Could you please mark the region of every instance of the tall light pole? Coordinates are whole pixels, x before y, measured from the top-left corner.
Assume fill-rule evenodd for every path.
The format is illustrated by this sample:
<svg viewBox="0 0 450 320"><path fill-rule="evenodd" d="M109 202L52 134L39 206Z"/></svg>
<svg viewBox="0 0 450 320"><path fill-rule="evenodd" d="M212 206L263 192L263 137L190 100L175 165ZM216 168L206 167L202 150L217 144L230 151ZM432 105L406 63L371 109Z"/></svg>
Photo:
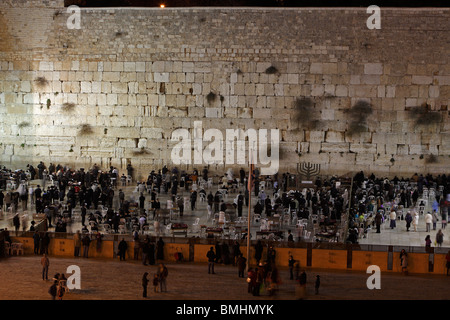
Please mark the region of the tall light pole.
<svg viewBox="0 0 450 320"><path fill-rule="evenodd" d="M248 208L248 214L247 235L247 256L246 265L247 271L249 270L250 262L250 246L251 224L251 195L253 182L252 175L254 168L252 153L250 149L249 156L249 175L247 188L249 193Z"/></svg>

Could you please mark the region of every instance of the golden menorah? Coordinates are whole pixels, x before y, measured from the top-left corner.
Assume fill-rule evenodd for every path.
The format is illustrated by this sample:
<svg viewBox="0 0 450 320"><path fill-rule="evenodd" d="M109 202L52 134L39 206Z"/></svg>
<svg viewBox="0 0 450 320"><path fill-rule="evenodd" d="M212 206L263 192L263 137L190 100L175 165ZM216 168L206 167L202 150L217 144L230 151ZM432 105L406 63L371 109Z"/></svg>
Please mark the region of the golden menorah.
<svg viewBox="0 0 450 320"><path fill-rule="evenodd" d="M313 164L309 162L306 163L304 162L297 164L297 172L301 175L306 176L306 178L309 182L311 179L311 177L319 175L320 171L320 164Z"/></svg>

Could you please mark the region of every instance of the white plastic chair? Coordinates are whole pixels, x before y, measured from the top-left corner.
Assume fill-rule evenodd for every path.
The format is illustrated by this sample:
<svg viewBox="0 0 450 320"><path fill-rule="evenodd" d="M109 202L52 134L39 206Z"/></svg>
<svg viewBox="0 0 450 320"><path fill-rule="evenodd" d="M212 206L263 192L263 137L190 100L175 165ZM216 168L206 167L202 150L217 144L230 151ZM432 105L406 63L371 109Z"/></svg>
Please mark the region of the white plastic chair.
<svg viewBox="0 0 450 320"><path fill-rule="evenodd" d="M212 216L212 209L210 205L208 205L207 208L207 216L208 214L207 219L208 221L211 220Z"/></svg>
<svg viewBox="0 0 450 320"><path fill-rule="evenodd" d="M21 243L12 243L11 248L11 255L17 254L18 255L23 255L24 252L23 248L23 244Z"/></svg>
<svg viewBox="0 0 450 320"><path fill-rule="evenodd" d="M198 233L200 230L199 226L200 218L196 218L193 224L192 225L192 229L194 233Z"/></svg>
<svg viewBox="0 0 450 320"><path fill-rule="evenodd" d="M154 223L154 229L156 234L159 235L161 234L161 229L160 222L157 220L155 220Z"/></svg>
<svg viewBox="0 0 450 320"><path fill-rule="evenodd" d="M170 234L172 225L170 222L166 227L165 230L167 234Z"/></svg>
<svg viewBox="0 0 450 320"><path fill-rule="evenodd" d="M10 255L11 255L11 246L9 242L7 241L5 241L5 254Z"/></svg>
<svg viewBox="0 0 450 320"><path fill-rule="evenodd" d="M269 229L268 228L268 223L267 219L261 219L260 222L261 222L260 227L260 231L265 230Z"/></svg>
<svg viewBox="0 0 450 320"><path fill-rule="evenodd" d="M111 231L111 226L108 224L106 223L102 225L103 227L103 231L106 233L110 233Z"/></svg>

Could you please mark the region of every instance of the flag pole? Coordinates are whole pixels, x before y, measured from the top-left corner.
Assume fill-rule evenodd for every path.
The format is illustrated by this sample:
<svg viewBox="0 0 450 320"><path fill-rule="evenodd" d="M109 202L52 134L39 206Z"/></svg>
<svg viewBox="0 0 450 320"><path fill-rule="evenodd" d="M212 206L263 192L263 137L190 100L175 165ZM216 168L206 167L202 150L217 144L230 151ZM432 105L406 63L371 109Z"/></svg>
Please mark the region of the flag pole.
<svg viewBox="0 0 450 320"><path fill-rule="evenodd" d="M250 265L250 245L251 225L251 201L252 183L253 183L252 179L253 165L252 151L250 148L249 157L249 175L247 188L249 193L248 210L248 215L247 236L247 258L246 262L247 266L246 267L248 272Z"/></svg>

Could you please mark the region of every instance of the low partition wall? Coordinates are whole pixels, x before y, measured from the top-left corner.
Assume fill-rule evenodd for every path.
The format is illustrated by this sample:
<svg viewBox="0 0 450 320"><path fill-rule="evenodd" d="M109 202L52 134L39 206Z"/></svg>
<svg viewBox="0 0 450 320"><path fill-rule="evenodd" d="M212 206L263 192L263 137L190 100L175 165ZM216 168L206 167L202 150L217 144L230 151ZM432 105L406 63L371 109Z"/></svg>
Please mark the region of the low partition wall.
<svg viewBox="0 0 450 320"><path fill-rule="evenodd" d="M273 247L276 253L274 262L281 267L287 267L289 258L292 255L302 268L315 268L345 270L366 271L369 266L375 265L379 267L382 272L401 272L400 261L400 249L392 246L362 246L353 244L323 243L301 243L289 244L285 242L272 242L262 241L264 247L262 255L262 261L267 260L267 251L269 247ZM189 238L183 237L162 237L164 244L164 262L175 262L177 253L182 252L185 261L200 263L207 263L207 253L211 247L215 248L216 244L227 244L230 254L230 262L232 258L234 240ZM408 269L409 273L428 274L446 274L446 254L449 248L433 248L427 253L424 248L412 247L405 248L408 253ZM123 238L128 243L126 259L135 259L135 248L139 248L138 259L142 259L142 251L129 235L112 235L108 234L103 237L100 245L93 234L89 250L89 257L95 258L114 259L118 258L118 244ZM51 239L48 249L49 256L74 257L74 247L73 234L59 233L49 233ZM34 254L34 248L33 233L27 232L18 232L15 236L11 236L12 242L23 242L24 254ZM256 266L254 246L257 242L252 240L249 252L251 266ZM246 240L239 241L241 253L247 258L247 244ZM151 241L156 244L159 238L150 236ZM79 255L83 255L83 247Z"/></svg>

